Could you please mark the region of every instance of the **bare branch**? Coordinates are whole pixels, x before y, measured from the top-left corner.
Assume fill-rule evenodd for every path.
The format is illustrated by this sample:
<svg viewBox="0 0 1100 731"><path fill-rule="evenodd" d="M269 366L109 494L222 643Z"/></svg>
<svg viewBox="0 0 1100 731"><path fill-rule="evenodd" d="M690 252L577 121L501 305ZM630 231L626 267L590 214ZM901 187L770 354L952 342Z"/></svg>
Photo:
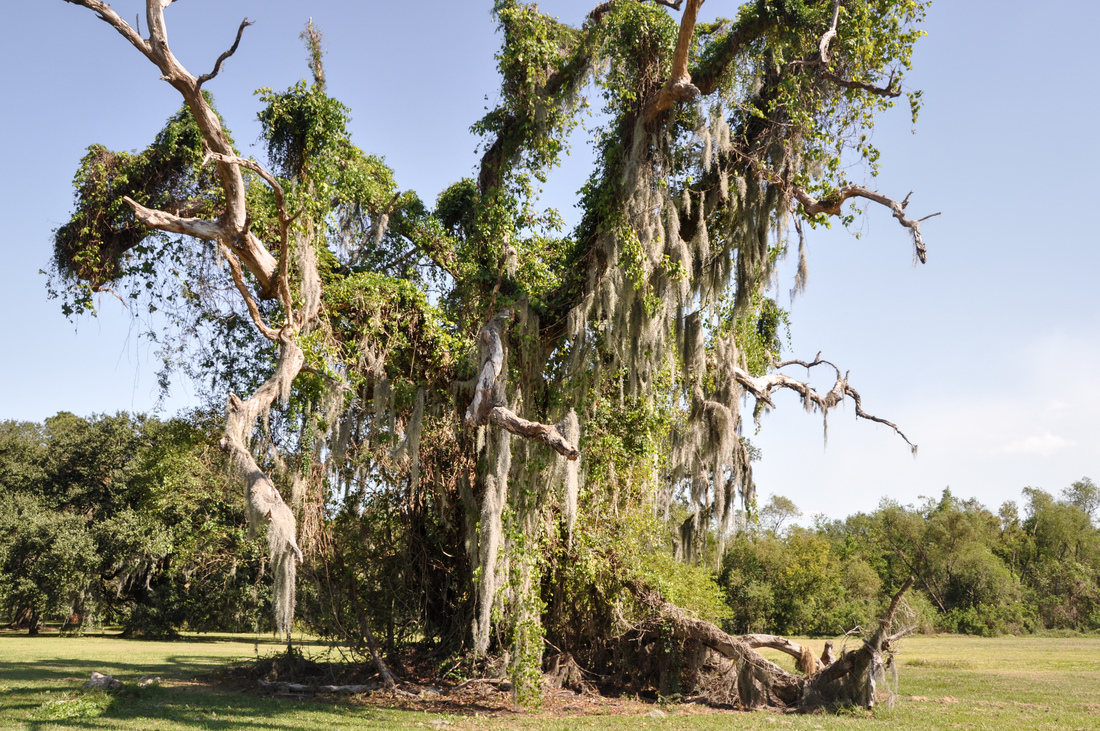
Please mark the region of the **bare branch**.
<svg viewBox="0 0 1100 731"><path fill-rule="evenodd" d="M658 115L669 109L677 102L691 100L697 98L701 92L691 82L691 76L688 70L689 53L697 19L698 11L704 0L689 0L683 13L676 47L674 53L671 75L659 92L646 106L643 116L648 121L653 120Z"/></svg>
<svg viewBox="0 0 1100 731"><path fill-rule="evenodd" d="M96 13L98 17L113 27L143 54L152 59L152 48L148 42L136 31L111 9L109 5L99 0L64 0L67 2L88 8Z"/></svg>
<svg viewBox="0 0 1100 731"><path fill-rule="evenodd" d="M252 297L245 282L239 261L231 249L223 243L219 243L221 251L229 264L233 280L239 292L244 300L255 325L266 338L273 341L277 341L280 333L265 323L255 301Z"/></svg>
<svg viewBox="0 0 1100 731"><path fill-rule="evenodd" d="M208 240L218 240L225 234L223 228L219 223L198 218L182 217L158 210L147 208L138 203L128 196L124 196L123 200L132 207L138 220L143 224L151 228L167 232L180 234Z"/></svg>
<svg viewBox="0 0 1100 731"><path fill-rule="evenodd" d="M292 308L292 299L289 287L289 227L294 217L288 215L285 203L285 191L277 178L257 162L236 156L210 152L209 156L219 162L228 165L242 166L258 174L272 190L276 201L277 216L280 229L280 254L278 264L278 296L289 314Z"/></svg>
<svg viewBox="0 0 1100 731"><path fill-rule="evenodd" d="M886 615L880 621L880 632L885 635L889 630L895 618L902 597L906 592L915 582L915 576L911 575L900 589L893 596Z"/></svg>
<svg viewBox="0 0 1100 731"><path fill-rule="evenodd" d="M144 39L102 0L64 0L90 9L119 32L161 71L161 77L181 93L202 133L206 145L212 152L232 156L235 151L217 115L203 97L198 81L176 59L169 48L163 10L167 3L160 0L146 0L146 15L150 32L148 40ZM149 209L135 210L146 225L163 230L209 239L224 237L238 254L242 263L257 277L263 298L275 297L278 282L275 259L258 238L249 233L244 184L238 166L219 161L218 173L225 195L226 211L215 224L169 215L152 215ZM218 232L212 236L212 226L216 226Z"/></svg>
<svg viewBox="0 0 1100 731"><path fill-rule="evenodd" d="M242 22L237 32L235 40L231 47L220 55L217 60L212 71L199 77L196 82L196 87L201 87L205 82L214 78L220 71L223 62L235 53L241 40L244 29L252 24L246 17Z"/></svg>
<svg viewBox="0 0 1100 731"><path fill-rule="evenodd" d="M820 409L824 416L847 397L855 403L857 417L883 424L890 427L896 433L909 445L915 456L917 452L917 445L913 444L895 424L882 418L866 413L862 408L860 395L848 382L848 374L841 375L839 368L832 363L820 358L820 352L814 361L789 360L777 364L777 369L792 365L799 365L808 369L821 365L827 365L833 368L836 373L836 380L832 388L823 395L807 383L778 372L755 377L735 365L732 370L735 380L759 402L775 407L770 395L779 388L786 388L799 393L808 407Z"/></svg>
<svg viewBox="0 0 1100 731"><path fill-rule="evenodd" d="M935 213L918 220L909 219L905 213L912 192L900 203L882 194L857 185L846 185L834 194L822 199L815 198L798 186L792 186L791 191L802 206L804 213L808 216L823 214L834 216L840 215L842 204L850 198L861 197L880 204L890 209L894 217L904 226L910 230L913 240L916 254L921 263L926 263L927 251L921 235L920 222L940 213Z"/></svg>
<svg viewBox="0 0 1100 731"><path fill-rule="evenodd" d="M808 646L802 645L783 637L765 634L750 634L739 637L753 649L764 647L781 651L795 659L799 666L799 670L805 674L810 675L823 669L826 665L815 656Z"/></svg>
<svg viewBox="0 0 1100 731"><path fill-rule="evenodd" d="M504 355L500 335L501 324L512 316L510 311L505 310L492 321L482 328L479 339L484 347L482 366L475 390L475 394L466 412L465 419L468 426L474 427L488 423L489 413L492 409L496 382L503 366Z"/></svg>
<svg viewBox="0 0 1100 731"><path fill-rule="evenodd" d="M575 460L579 458L580 454L577 448L559 432L555 425L547 425L526 420L518 416L508 409L502 406L494 406L489 413L489 421L495 425L521 437L545 443L563 456L570 460Z"/></svg>

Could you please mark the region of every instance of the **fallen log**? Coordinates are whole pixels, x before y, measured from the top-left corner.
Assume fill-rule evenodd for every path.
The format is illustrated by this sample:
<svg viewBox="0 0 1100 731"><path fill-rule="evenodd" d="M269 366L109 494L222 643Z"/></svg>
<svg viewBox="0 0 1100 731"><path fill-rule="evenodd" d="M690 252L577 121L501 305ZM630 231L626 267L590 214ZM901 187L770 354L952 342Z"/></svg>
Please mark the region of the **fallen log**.
<svg viewBox="0 0 1100 731"><path fill-rule="evenodd" d="M736 637L726 633L713 624L692 616L647 587L630 586L635 595L655 616L658 622L670 631L673 638L683 643L696 642L722 658L717 664L732 696L746 709L766 707L793 708L804 711L850 706L874 708L876 685L886 665L885 656L902 633L891 635L890 631L902 597L914 582L911 577L893 597L888 610L873 632L861 642L857 649L844 652L828 665L815 657L808 647L779 636L758 634ZM776 649L795 657L801 673L791 673L763 657L756 649L763 647ZM831 656L832 648L830 643L826 648L826 654ZM691 668L697 674L700 668Z"/></svg>

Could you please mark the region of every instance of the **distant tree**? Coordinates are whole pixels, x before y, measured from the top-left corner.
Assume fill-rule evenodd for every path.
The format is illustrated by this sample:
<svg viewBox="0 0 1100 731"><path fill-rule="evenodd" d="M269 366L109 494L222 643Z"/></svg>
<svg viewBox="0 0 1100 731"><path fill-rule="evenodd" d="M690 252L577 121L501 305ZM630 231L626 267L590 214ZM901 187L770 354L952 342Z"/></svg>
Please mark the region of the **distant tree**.
<svg viewBox="0 0 1100 731"><path fill-rule="evenodd" d="M268 588L258 585L265 564L256 542L248 540L242 505L229 491L229 466L207 431L184 419L167 422L121 414L85 419L63 412L41 425L0 421L0 576L0 609L16 627L37 631L41 622L56 620L75 631L101 622L121 624L128 635L171 636L178 628L238 630L268 626L263 611L270 606Z"/></svg>
<svg viewBox="0 0 1100 731"><path fill-rule="evenodd" d="M792 500L783 496L772 495L767 503L760 511L760 523L763 528L777 535L781 534L784 524L801 516L801 512Z"/></svg>
<svg viewBox="0 0 1100 731"><path fill-rule="evenodd" d="M1066 501L1083 511L1094 523L1100 516L1100 488L1089 477L1084 477L1063 490L1063 496Z"/></svg>

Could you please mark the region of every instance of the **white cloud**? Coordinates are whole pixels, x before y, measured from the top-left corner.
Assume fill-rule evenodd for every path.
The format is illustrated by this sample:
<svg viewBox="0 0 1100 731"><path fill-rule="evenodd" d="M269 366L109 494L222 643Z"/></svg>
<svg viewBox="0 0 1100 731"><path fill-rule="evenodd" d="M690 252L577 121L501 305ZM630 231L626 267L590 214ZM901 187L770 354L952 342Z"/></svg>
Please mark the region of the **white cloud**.
<svg viewBox="0 0 1100 731"><path fill-rule="evenodd" d="M999 451L1003 454L1016 454L1035 455L1043 457L1049 457L1058 452L1077 445L1075 441L1063 438L1048 431L1040 436L1032 436L1010 442Z"/></svg>

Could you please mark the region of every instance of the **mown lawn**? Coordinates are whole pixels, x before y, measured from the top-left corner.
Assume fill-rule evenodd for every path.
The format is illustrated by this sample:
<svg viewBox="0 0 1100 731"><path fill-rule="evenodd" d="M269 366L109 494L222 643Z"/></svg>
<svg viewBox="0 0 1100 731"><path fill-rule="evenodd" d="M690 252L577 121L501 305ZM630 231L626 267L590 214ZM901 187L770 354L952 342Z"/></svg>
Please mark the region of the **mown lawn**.
<svg viewBox="0 0 1100 731"><path fill-rule="evenodd" d="M37 729L337 729L635 729L839 729L843 728L984 729L1100 729L1100 637L1020 638L917 637L906 640L900 656L898 697L892 709L834 715L797 716L766 712L747 713L707 711L695 706L607 705L616 715L553 715L531 711L489 718L421 710L396 710L337 700L294 701L228 692L202 679L230 663L276 650L275 646L250 636L215 635L175 642L133 641L110 637L30 637L0 633L0 728ZM128 687L119 693L85 692L78 689L94 669L124 680ZM142 675L158 675L164 680L159 687L136 688Z"/></svg>

